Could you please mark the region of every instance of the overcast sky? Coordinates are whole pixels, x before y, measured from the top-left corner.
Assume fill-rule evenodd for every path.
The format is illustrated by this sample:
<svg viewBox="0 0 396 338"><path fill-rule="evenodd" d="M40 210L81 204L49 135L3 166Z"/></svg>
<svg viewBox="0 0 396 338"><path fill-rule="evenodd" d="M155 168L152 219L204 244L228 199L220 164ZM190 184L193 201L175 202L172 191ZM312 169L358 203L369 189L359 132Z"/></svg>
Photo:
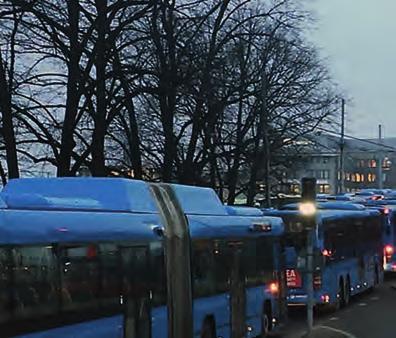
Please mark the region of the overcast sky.
<svg viewBox="0 0 396 338"><path fill-rule="evenodd" d="M396 0L311 0L309 7L315 11L317 19L317 29L312 33L312 39L321 47L323 55L327 57L333 76L353 101L347 108L347 127L346 132L359 137L378 137L378 123L384 124L385 137L396 137Z"/></svg>

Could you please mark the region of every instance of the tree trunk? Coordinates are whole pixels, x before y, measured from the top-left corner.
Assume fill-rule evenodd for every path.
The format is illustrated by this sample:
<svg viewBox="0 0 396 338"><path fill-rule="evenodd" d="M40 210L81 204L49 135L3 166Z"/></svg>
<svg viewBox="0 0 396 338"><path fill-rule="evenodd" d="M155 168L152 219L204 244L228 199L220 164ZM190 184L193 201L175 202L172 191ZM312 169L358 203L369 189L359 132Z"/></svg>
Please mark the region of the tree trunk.
<svg viewBox="0 0 396 338"><path fill-rule="evenodd" d="M61 144L57 172L57 176L69 176L73 175L70 169L73 150L75 146L74 136L74 132L76 125L76 118L78 111L80 96L78 84L80 71L79 66L79 62L81 55L78 36L79 30L79 18L80 10L78 1L68 1L69 26L70 58L68 62L68 74L67 91L65 115L62 129Z"/></svg>
<svg viewBox="0 0 396 338"><path fill-rule="evenodd" d="M243 102L242 97L239 101L238 111L237 124L237 131L235 148L235 152L233 162L231 169L228 174L228 197L227 201L229 205L235 204L236 192L236 188L238 180L238 174L240 162L242 142L243 141L242 126Z"/></svg>
<svg viewBox="0 0 396 338"><path fill-rule="evenodd" d="M10 88L9 89L7 78L5 65L2 58L1 51L0 52L0 109L2 113L2 136L3 136L6 149L6 158L8 170L8 178L19 178L19 171L17 154L16 141L13 121L12 110L12 104Z"/></svg>
<svg viewBox="0 0 396 338"><path fill-rule="evenodd" d="M124 92L125 98L125 104L128 111L129 124L128 141L128 145L130 150L131 156L131 162L132 168L134 172L134 178L138 179L142 179L143 175L142 162L140 146L141 143L139 135L139 129L136 117L136 113L134 104L133 100L133 96L129 88L127 80L124 75L122 69L120 60L118 54L116 54L114 62L115 70L119 79Z"/></svg>
<svg viewBox="0 0 396 338"><path fill-rule="evenodd" d="M96 58L95 62L96 70L96 97L97 103L96 112L94 116L94 128L92 140L92 156L91 171L93 176L106 176L104 148L106 129L106 110L107 106L106 93L106 56L107 52L106 45L106 30L107 4L107 0L95 0L96 7L98 15L97 22L97 32L98 34L96 48Z"/></svg>

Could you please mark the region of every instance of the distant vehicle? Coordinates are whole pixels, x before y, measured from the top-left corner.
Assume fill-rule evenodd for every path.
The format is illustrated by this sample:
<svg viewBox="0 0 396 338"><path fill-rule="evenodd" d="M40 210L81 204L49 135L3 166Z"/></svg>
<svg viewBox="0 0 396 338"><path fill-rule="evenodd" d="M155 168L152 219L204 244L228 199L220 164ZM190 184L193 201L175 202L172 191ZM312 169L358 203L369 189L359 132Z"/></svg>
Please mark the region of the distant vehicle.
<svg viewBox="0 0 396 338"><path fill-rule="evenodd" d="M348 202L340 201L335 202L333 201L323 202L319 201L316 205L319 210L365 210L365 206L360 204ZM295 204L288 204L280 208L279 210L298 210L298 203L293 203Z"/></svg>
<svg viewBox="0 0 396 338"><path fill-rule="evenodd" d="M352 201L353 199L353 195L347 194L338 194L336 195L329 195L327 198L327 200L342 201Z"/></svg>
<svg viewBox="0 0 396 338"><path fill-rule="evenodd" d="M382 281L383 277L382 261L383 257L383 237L381 215L378 210L366 209L362 210L319 210L318 223L314 236L314 300L316 306L329 306L336 309L348 305L351 297L376 286ZM289 306L301 306L307 304L307 287L303 264L306 253L306 232L291 232L302 228L302 217L298 211L284 210L278 210L267 213L269 215L282 217L286 226L285 242L287 284L289 288L287 301Z"/></svg>
<svg viewBox="0 0 396 338"><path fill-rule="evenodd" d="M367 204L370 206L379 210L382 216L383 234L383 257L384 255L383 267L385 272L392 272L396 271L396 259L395 255L396 251L396 203L392 205L391 204L385 205L379 202L385 202L386 200L381 201L377 201Z"/></svg>
<svg viewBox="0 0 396 338"><path fill-rule="evenodd" d="M28 338L50 337L113 338L123 337L126 323L134 336L140 338L168 338L169 317L185 321L189 308L176 306L181 299L191 305L194 337L214 338L219 336L230 338L233 331L244 337L247 327L252 335L264 337L272 329L276 329L285 313L286 297L280 241L284 228L281 218L263 216L259 210L251 208L224 207L212 189L171 185L150 185L139 180L64 178L60 179L47 179L11 180L2 192L0 200L0 336ZM166 242L170 233L183 234L182 225L188 222L186 236L176 242ZM166 191L163 197L172 196L164 205L155 196L162 191ZM129 317L124 321L127 307ZM182 217L176 222L178 211ZM188 260L181 252L192 257ZM172 297L167 293L172 289Z"/></svg>

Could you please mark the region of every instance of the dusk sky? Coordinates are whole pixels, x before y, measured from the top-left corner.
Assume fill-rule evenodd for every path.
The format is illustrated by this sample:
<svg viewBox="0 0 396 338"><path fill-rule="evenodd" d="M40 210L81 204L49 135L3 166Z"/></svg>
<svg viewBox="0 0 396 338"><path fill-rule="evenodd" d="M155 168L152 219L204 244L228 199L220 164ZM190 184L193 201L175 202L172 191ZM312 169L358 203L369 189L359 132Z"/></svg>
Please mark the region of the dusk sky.
<svg viewBox="0 0 396 338"><path fill-rule="evenodd" d="M378 137L378 123L383 123L385 137L396 137L396 22L395 18L396 8L396 0L308 0L310 8L314 10L317 18L317 30L311 33L313 41L322 49L322 55L327 58L334 78L353 101L347 107L347 121L346 132L359 137Z"/></svg>

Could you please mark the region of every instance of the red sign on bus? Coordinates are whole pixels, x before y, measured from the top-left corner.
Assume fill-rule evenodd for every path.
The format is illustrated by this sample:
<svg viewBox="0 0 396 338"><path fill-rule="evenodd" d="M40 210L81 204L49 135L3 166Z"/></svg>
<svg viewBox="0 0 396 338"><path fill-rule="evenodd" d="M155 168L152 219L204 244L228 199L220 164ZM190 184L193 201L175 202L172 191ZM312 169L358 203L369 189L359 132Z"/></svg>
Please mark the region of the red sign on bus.
<svg viewBox="0 0 396 338"><path fill-rule="evenodd" d="M286 272L286 278L287 286L290 288L298 288L302 287L302 281L300 273L297 270L293 269L287 269Z"/></svg>

